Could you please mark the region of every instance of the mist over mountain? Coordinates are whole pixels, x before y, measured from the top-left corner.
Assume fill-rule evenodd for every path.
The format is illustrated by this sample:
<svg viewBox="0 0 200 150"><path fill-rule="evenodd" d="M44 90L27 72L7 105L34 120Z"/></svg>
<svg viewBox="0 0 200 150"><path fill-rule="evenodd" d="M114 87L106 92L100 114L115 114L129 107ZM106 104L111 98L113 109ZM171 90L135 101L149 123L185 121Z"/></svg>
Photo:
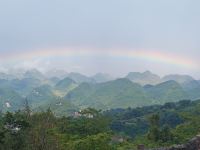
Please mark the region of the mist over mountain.
<svg viewBox="0 0 200 150"><path fill-rule="evenodd" d="M44 73L44 75L48 78L52 78L56 77L61 79L65 78L68 74L68 72L64 70L58 69L52 69L54 70L49 70Z"/></svg>
<svg viewBox="0 0 200 150"><path fill-rule="evenodd" d="M150 72L151 71L147 71L142 73L138 72L131 72L125 77L132 81L138 83L142 85L150 84L154 85L159 83L161 82L161 78L157 75Z"/></svg>
<svg viewBox="0 0 200 150"><path fill-rule="evenodd" d="M188 75L183 75L173 74L171 75L167 75L162 78L162 81L166 81L173 80L181 84L188 82L190 82L194 80L194 78Z"/></svg>
<svg viewBox="0 0 200 150"><path fill-rule="evenodd" d="M73 80L78 83L87 82L95 82L95 80L91 78L86 76L79 73L78 73L73 72L69 73L67 77L71 78Z"/></svg>
<svg viewBox="0 0 200 150"><path fill-rule="evenodd" d="M34 69L26 71L23 75L23 78L35 78L40 80L44 80L46 78L41 72L36 69Z"/></svg>
<svg viewBox="0 0 200 150"><path fill-rule="evenodd" d="M189 75L168 75L161 78L160 76L148 71L142 73L138 72L130 72L123 78L116 79L107 74L99 73L93 76L87 76L80 73L67 73L66 71L58 70L52 70L46 73L42 73L36 69L31 69L33 70L24 71L20 77L12 72L12 74L0 73L0 86L1 90L0 95L0 101L3 110L15 110L21 106L26 98L29 101L30 105L34 107L35 109L40 107L43 108L54 107L59 114L59 107L63 107L63 105L72 106L73 104L73 108L82 108L91 107L104 109L134 107L145 106L155 104L163 104L167 102L174 102L185 99L189 99L194 100L200 98L200 82ZM63 112L68 112L67 110Z"/></svg>
<svg viewBox="0 0 200 150"><path fill-rule="evenodd" d="M98 83L106 82L114 79L113 77L108 74L102 73L98 73L91 77L93 79Z"/></svg>

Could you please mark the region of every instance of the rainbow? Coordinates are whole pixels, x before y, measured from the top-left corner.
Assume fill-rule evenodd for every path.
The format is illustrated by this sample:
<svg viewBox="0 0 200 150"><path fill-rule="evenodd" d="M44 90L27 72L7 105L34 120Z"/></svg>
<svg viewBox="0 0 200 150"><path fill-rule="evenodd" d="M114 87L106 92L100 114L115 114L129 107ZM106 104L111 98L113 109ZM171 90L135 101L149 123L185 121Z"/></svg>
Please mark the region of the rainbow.
<svg viewBox="0 0 200 150"><path fill-rule="evenodd" d="M140 59L146 61L158 63L162 63L172 65L174 65L187 68L192 68L194 69L198 67L198 63L194 61L194 60L187 57L176 55L178 54L170 53L165 53L158 50L142 50L144 49L138 50L134 50L128 49L124 50L118 49L108 49L104 50L88 48L60 48L58 49L42 49L27 51L15 53L5 53L0 55L0 60L3 61L14 61L25 60L29 60L37 58L41 58L62 57L72 57L70 56L78 57L82 57L87 56L91 57L101 55L101 56L105 56L121 58Z"/></svg>

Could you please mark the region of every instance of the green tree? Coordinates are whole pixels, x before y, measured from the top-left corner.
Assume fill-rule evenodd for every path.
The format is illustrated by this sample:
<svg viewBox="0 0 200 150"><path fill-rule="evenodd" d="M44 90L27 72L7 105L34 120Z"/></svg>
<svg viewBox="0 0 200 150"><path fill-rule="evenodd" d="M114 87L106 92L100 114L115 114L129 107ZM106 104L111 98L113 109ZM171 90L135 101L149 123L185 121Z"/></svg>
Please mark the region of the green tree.
<svg viewBox="0 0 200 150"><path fill-rule="evenodd" d="M161 131L160 130L159 123L160 119L159 114L154 114L149 118L150 128L147 136L149 140L158 141L160 138Z"/></svg>
<svg viewBox="0 0 200 150"><path fill-rule="evenodd" d="M4 115L3 120L3 127L2 125L1 130L2 137L3 139L1 140L3 144L1 145L1 149L12 150L24 150L26 149L27 137L28 130L30 126L28 121L26 119L25 115L21 111L17 111L19 112L13 113L8 112Z"/></svg>
<svg viewBox="0 0 200 150"><path fill-rule="evenodd" d="M174 136L173 135L169 126L167 125L165 125L161 131L160 140L161 138L162 142L167 142L172 141Z"/></svg>
<svg viewBox="0 0 200 150"><path fill-rule="evenodd" d="M69 143L69 145L68 145L70 150L111 150L115 149L110 145L110 136L108 134L104 133L98 133L100 134L85 137L85 138Z"/></svg>

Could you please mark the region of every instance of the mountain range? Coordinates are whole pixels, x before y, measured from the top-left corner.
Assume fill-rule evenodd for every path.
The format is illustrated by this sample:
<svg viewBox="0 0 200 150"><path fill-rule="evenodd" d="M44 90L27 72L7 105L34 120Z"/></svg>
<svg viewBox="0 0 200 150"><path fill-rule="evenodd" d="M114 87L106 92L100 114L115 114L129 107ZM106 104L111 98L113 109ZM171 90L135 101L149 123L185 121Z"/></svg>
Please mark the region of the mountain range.
<svg viewBox="0 0 200 150"><path fill-rule="evenodd" d="M25 99L27 99L31 107L36 110L51 107L53 108L55 112L59 114L72 112L72 110L77 110L82 108L91 107L106 110L106 109L136 107L145 106L155 104L163 104L167 102L175 102L181 100L188 99L195 100L200 98L200 81L196 80L192 77L187 75L167 75L162 78L155 74L148 71L142 73L138 72L131 72L123 78L114 78L107 74L99 73L90 77L77 73L67 73L66 71L58 70L50 71L46 73L42 73L35 69L20 73L22 74L12 72L12 74L6 73L0 73L0 107L3 111L12 110L16 110L23 107Z"/></svg>

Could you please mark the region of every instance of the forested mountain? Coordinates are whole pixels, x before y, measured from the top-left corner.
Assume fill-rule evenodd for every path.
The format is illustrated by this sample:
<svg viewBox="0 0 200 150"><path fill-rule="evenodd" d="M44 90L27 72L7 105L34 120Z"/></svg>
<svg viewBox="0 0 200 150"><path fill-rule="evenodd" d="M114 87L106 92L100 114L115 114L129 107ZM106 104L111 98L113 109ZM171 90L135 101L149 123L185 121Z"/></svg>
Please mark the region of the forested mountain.
<svg viewBox="0 0 200 150"><path fill-rule="evenodd" d="M110 117L112 121L110 126L112 130L122 135L128 135L134 139L132 144L128 146L124 143L124 149L132 149L134 145L141 144L145 144L146 147L159 147L169 145L185 143L188 140L192 138L199 133L200 125L200 120L199 116L200 110L200 100L194 101L187 100L183 100L175 103L167 103L163 105L155 105L143 107L123 109L114 109L104 112L106 116Z"/></svg>
<svg viewBox="0 0 200 150"><path fill-rule="evenodd" d="M55 88L60 89L64 89L69 88L69 86L73 85L71 84L76 84L76 82L69 78L63 78L65 79L61 80L58 82L57 83L55 86Z"/></svg>
<svg viewBox="0 0 200 150"><path fill-rule="evenodd" d="M192 81L185 83L182 84L183 89L188 92L186 93L188 94L190 98L194 99L195 98L200 98L200 82L196 81L197 80L192 80Z"/></svg>
<svg viewBox="0 0 200 150"><path fill-rule="evenodd" d="M92 107L104 109L126 107L132 106L133 107L139 106L143 106L146 101L146 104L150 104L153 102L146 97L144 89L138 84L134 83L129 80L124 78L125 79L118 79L113 81L105 82L107 83L94 84L84 83L72 91L67 94L65 98L67 100L69 100L76 105L81 106L88 107Z"/></svg>
<svg viewBox="0 0 200 150"><path fill-rule="evenodd" d="M75 81L67 77L63 79L59 81L58 81L54 88L54 93L59 96L63 97L64 96L70 91L77 87L78 85Z"/></svg>
<svg viewBox="0 0 200 150"><path fill-rule="evenodd" d="M175 102L179 100L188 99L192 99L194 100L199 98L199 91L200 85L195 85L194 88L188 89L184 88L178 83L174 81L169 81L165 82L155 85L147 85L143 87L136 83L134 83L127 79L123 78L112 81L106 82L107 83L93 84L85 83L76 88L70 92L65 96L65 99L70 101L74 104L79 106L99 108L103 109L118 108L136 107L141 106L156 104L163 104L167 102Z"/></svg>
<svg viewBox="0 0 200 150"><path fill-rule="evenodd" d="M24 78L22 79L15 79L8 81L8 86L12 88L18 92L20 94L24 96L25 96L30 93L33 89L42 85L44 83L40 82L42 81L36 78Z"/></svg>
<svg viewBox="0 0 200 150"><path fill-rule="evenodd" d="M23 102L24 104L23 98L16 92L11 88L9 87L0 87L0 107L1 111L11 111L15 110L15 111L23 107Z"/></svg>
<svg viewBox="0 0 200 150"><path fill-rule="evenodd" d="M156 85L154 86L145 86L144 88L147 93L148 97L152 99L153 99L154 103L159 104L159 103L162 104L166 102L171 102L175 101L189 98L189 97L182 87L181 86L181 85L176 82L171 80L172 81L167 81ZM197 98L196 96L195 98Z"/></svg>
<svg viewBox="0 0 200 150"><path fill-rule="evenodd" d="M83 108L92 107L105 110L113 108L122 108L144 106L156 104L163 104L166 102L174 102L185 99L189 99L194 100L200 98L200 84L198 80L194 80L191 76L174 75L170 75L163 78L163 79L156 75L148 71L141 73L134 72L129 74L126 78L113 79L108 75L99 73L92 77L88 77L79 73L66 73L66 71L57 70L48 72L48 73L52 72L52 75L39 72L38 70L34 69L33 70L21 72L20 78L18 73L11 75L4 73L0 82L0 87L3 89L9 89L8 92L13 91L21 101L28 99L29 103L36 108L42 107L47 108L48 106L55 107L58 99L62 99L64 104L73 105L73 108ZM7 91L3 90L0 95L1 97L2 109L8 110L4 107L7 101L10 105L10 110L15 110L14 106L20 109L19 105L15 105L12 100L5 96ZM166 81L162 82L164 78ZM153 84L146 84L151 83Z"/></svg>
<svg viewBox="0 0 200 150"><path fill-rule="evenodd" d="M56 96L53 92L50 86L48 85L42 85L42 86L35 88L26 96L26 98L30 104L30 106L32 106L34 108L40 107L42 105L48 104L55 101L57 98Z"/></svg>

